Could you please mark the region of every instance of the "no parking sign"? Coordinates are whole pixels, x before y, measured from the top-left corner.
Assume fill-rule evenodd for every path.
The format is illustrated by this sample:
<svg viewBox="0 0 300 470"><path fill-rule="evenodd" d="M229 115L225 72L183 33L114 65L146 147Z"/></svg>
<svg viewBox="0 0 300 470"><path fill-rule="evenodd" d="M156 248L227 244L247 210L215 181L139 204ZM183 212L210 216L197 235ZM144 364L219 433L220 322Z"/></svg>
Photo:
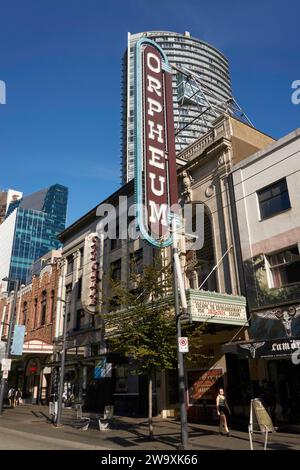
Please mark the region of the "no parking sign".
<svg viewBox="0 0 300 470"><path fill-rule="evenodd" d="M189 351L188 338L186 337L180 337L179 336L178 341L179 352L184 353L188 353Z"/></svg>

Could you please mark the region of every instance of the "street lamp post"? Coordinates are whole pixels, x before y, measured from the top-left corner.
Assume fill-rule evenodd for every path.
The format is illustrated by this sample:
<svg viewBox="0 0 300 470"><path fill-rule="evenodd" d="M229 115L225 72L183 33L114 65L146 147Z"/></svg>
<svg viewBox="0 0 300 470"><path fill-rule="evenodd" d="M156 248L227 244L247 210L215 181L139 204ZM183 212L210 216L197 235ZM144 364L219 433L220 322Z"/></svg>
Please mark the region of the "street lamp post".
<svg viewBox="0 0 300 470"><path fill-rule="evenodd" d="M10 352L13 333L15 323L16 313L17 298L19 287L19 280L14 280L6 277L2 281L14 282L14 291L13 304L11 310L8 333L5 351L5 358L10 358ZM3 373L2 375L0 393L0 416L2 415L5 390L6 388L7 378L3 378Z"/></svg>
<svg viewBox="0 0 300 470"><path fill-rule="evenodd" d="M58 396L58 403L56 421L56 427L58 427L62 425L61 421L62 413L62 405L64 386L65 365L66 351L66 340L67 326L67 322L66 301L62 299L58 299L64 304L63 332L63 339L61 355L61 361L60 376Z"/></svg>
<svg viewBox="0 0 300 470"><path fill-rule="evenodd" d="M173 242L172 249L173 271L173 279L174 293L175 309L176 327L177 349L178 373L178 384L180 417L181 427L181 443L178 447L179 450L186 450L188 443L188 430L187 419L186 402L185 387L184 366L183 353L179 349L179 339L181 336L181 318L188 315L187 314L185 305L182 305L182 313L180 313L179 294L178 275L176 267L176 263L178 260L178 253L177 236L176 219L174 215L172 221Z"/></svg>

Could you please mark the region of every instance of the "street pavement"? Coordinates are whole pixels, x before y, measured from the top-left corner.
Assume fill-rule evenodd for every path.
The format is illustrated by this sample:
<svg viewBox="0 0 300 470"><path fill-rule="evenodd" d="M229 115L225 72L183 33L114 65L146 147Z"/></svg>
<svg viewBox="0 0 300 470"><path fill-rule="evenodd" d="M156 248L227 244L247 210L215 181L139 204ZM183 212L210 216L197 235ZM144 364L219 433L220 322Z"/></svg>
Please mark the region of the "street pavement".
<svg viewBox="0 0 300 470"><path fill-rule="evenodd" d="M149 441L148 437L147 420L142 418L122 417L115 417L112 428L105 431L99 431L96 425L96 421L92 420L90 428L85 431L75 427L72 412L64 411L63 418L64 426L57 428L51 423L48 413L48 407L33 405L22 405L13 409L5 408L3 414L0 418L0 450L14 450L18 449L35 450L123 450L150 450L154 451L158 450L175 451L180 441L180 423L176 420L171 419L165 420L154 418L154 427L155 441ZM230 437L218 435L218 426L193 423L189 423L189 450L250 450L248 433L238 430L233 430ZM277 433L269 436L268 450L300 450L300 434ZM254 450L263 450L263 435L254 435Z"/></svg>

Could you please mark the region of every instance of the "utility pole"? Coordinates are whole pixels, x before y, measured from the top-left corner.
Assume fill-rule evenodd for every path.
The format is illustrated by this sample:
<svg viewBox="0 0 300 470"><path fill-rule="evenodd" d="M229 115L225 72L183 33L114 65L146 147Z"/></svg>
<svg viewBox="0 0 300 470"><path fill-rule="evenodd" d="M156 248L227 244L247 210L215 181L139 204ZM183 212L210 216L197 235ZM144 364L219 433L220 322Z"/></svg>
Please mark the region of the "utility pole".
<svg viewBox="0 0 300 470"><path fill-rule="evenodd" d="M14 282L14 290L13 303L11 309L11 313L10 317L8 333L6 346L5 351L5 358L10 358L10 352L13 334L14 327L15 323L16 313L17 298L19 287L19 280L13 280L8 278L4 278L3 281ZM5 390L6 390L7 378L3 378L3 372L2 374L0 394L0 416L2 415Z"/></svg>
<svg viewBox="0 0 300 470"><path fill-rule="evenodd" d="M172 232L173 236L172 249L173 273L174 298L175 304L176 331L177 343L178 378L180 418L181 424L181 443L178 447L179 450L186 450L188 443L188 429L187 420L186 399L185 388L184 365L183 354L179 349L179 339L181 336L181 320L182 316L187 314L187 308L180 264L178 250L177 230L176 223L176 215L173 213L172 222ZM180 288L182 308L182 313L180 313L179 296L178 288Z"/></svg>
<svg viewBox="0 0 300 470"><path fill-rule="evenodd" d="M63 339L61 355L61 360L60 377L59 384L58 399L58 403L56 421L56 427L58 427L62 425L61 421L62 415L62 405L64 386L65 365L66 351L66 344L67 322L66 301L62 299L58 299L63 303L64 307L63 308L64 313L63 318Z"/></svg>

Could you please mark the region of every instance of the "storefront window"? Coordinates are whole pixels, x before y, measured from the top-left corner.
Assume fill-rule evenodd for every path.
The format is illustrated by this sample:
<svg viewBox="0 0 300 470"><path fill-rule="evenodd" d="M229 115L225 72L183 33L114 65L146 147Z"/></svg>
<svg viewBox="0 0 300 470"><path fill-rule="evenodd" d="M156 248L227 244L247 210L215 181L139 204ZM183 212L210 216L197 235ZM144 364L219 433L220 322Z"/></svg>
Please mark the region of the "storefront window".
<svg viewBox="0 0 300 470"><path fill-rule="evenodd" d="M120 392L127 393L128 391L128 367L127 365L123 365L121 366L117 366L116 369L116 379L115 392L118 393L122 393Z"/></svg>

